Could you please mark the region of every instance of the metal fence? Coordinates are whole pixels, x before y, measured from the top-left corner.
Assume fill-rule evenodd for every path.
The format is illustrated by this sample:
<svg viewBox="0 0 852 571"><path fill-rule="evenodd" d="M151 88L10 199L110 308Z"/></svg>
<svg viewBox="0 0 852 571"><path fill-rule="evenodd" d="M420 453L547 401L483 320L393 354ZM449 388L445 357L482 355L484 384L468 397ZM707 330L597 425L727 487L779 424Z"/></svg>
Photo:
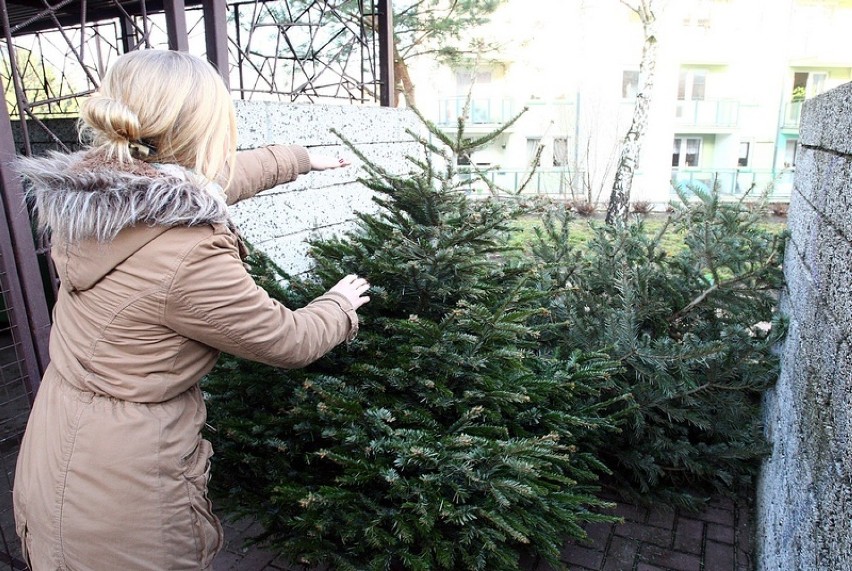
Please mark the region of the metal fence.
<svg viewBox="0 0 852 571"><path fill-rule="evenodd" d="M705 192L716 191L722 196L736 199L745 198L755 201L765 199L775 202L789 202L792 191L795 172L793 168L786 168L781 170L757 169L720 169L712 170L690 169L672 169L672 198L675 194L673 187L677 187L689 194L694 188Z"/></svg>
<svg viewBox="0 0 852 571"><path fill-rule="evenodd" d="M485 196L490 194L493 187L498 193L546 196L551 199L570 201L589 201L590 190L587 184L585 172L565 167L526 169L497 169L483 168L475 172L470 168L460 167L458 176L459 184L468 194ZM716 192L724 199L745 199L756 202L762 200L780 203L789 202L793 185L794 169L788 168L781 170L724 169L707 170L695 169L673 169L669 192L663 200L677 200L678 196L675 187L684 191L687 196L695 189L707 192ZM591 193L591 202L599 203L609 199L609 180L607 184L599 183ZM637 171L634 177L634 188L642 188L645 182L643 172Z"/></svg>
<svg viewBox="0 0 852 571"><path fill-rule="evenodd" d="M58 282L48 256L49 244L45 241L35 242L21 187L8 162L17 154L38 155L50 149L70 151L76 146L75 120L82 100L96 90L106 69L121 54L141 48L178 49L207 58L219 70L235 98L294 102L390 105L393 98L390 0L131 0L0 0L0 23L4 29L0 50L0 84L7 104L0 107L0 193L4 223L0 229L0 569L25 569L12 522L11 490L18 447L39 379L47 364L48 312Z"/></svg>

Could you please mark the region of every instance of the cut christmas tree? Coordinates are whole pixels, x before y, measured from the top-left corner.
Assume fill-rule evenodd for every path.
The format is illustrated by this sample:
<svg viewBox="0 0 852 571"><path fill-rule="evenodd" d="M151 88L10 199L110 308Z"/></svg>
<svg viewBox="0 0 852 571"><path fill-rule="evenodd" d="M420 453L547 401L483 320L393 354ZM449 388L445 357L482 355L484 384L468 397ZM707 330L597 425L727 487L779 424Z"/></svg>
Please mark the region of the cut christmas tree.
<svg viewBox="0 0 852 571"><path fill-rule="evenodd" d="M517 570L521 555L538 555L556 565L560 549L567 537L581 537L583 522L603 520L595 479L606 469L593 454L576 446L614 429L606 412L621 398L612 387L613 363L593 350L542 354L533 322L545 313L537 267L507 246L515 217L524 211L513 201L468 198L459 185L454 156L467 152L462 129L453 141L433 130L438 145L412 134L423 146L423 156L411 158L411 172L403 176L389 174L361 155L367 174L363 181L375 193L380 213L360 215L357 229L342 237L312 244L316 270L308 277L286 276L259 251L249 260L258 283L290 308L302 306L347 274L356 273L370 280L372 301L361 309L359 337L303 370L283 371L226 356L204 382L216 450L214 488L232 511L257 517L266 531L260 539L292 561L308 565L325 564L335 569L442 569Z"/></svg>

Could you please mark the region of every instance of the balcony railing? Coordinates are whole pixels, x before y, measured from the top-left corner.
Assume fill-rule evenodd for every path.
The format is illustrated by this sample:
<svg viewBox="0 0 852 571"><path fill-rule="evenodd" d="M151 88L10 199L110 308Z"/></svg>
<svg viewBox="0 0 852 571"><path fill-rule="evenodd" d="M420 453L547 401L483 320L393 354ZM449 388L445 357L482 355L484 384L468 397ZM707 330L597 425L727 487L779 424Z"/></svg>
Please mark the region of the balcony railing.
<svg viewBox="0 0 852 571"><path fill-rule="evenodd" d="M676 198L675 186L687 190L687 196L692 189L709 191L715 188L724 198L739 199L749 192L749 200L757 200L765 193L772 202L788 202L793 188L794 169L779 170L726 169L712 170L690 169L673 169L669 197ZM498 194L511 194L519 192L524 183L523 195L539 195L568 200L587 200L587 191L582 188L584 177L583 172L574 172L565 167L539 168L531 175L529 169L504 169L482 170L479 175L461 167L457 178L465 191L473 195L485 195L490 193L489 185L483 179L493 184ZM641 171L634 174L634 188L647 187L645 176ZM600 196L592 196L594 202L605 201L609 196L609 188L604 188Z"/></svg>
<svg viewBox="0 0 852 571"><path fill-rule="evenodd" d="M766 192L770 201L785 202L789 200L793 188L794 170L790 168L781 170L724 169L712 170L688 169L672 169L672 196L676 186L688 191L693 188L709 191L715 188L721 195L736 198L740 198L751 189L751 196L756 199Z"/></svg>
<svg viewBox="0 0 852 571"><path fill-rule="evenodd" d="M716 100L701 100L677 101L676 114L676 122L679 127L694 127L731 129L738 126L739 118L739 101L730 99L720 99Z"/></svg>
<svg viewBox="0 0 852 571"><path fill-rule="evenodd" d="M573 198L571 188L571 173L565 168L540 168L533 173L531 179L529 170L519 169L503 170L505 169L482 170L480 175L460 167L459 179L467 192L474 194L480 194L489 192L488 184L481 179L484 178L495 186L499 193L517 193L525 182L528 181L523 194L550 195ZM580 177L580 173L572 176Z"/></svg>
<svg viewBox="0 0 852 571"><path fill-rule="evenodd" d="M491 194L491 189L485 181L490 182L498 196L516 195L527 196L536 195L556 200L586 202L591 198L592 203L601 204L609 198L610 188L605 185L600 185L590 190L584 186L588 183L585 171L573 170L566 166L560 167L539 167L531 174L530 169L480 169L478 174L472 171L473 167L459 167L458 180L462 190L473 196L487 196ZM644 175L640 170L634 174L634 186L641 185Z"/></svg>
<svg viewBox="0 0 852 571"><path fill-rule="evenodd" d="M469 105L465 114L465 107L468 102L468 97L454 97L441 100L439 104L439 113L438 124L442 126L456 126L460 116L464 115L467 126L491 126L495 127L509 121L514 115L514 104L511 98L498 98L474 97L470 99Z"/></svg>
<svg viewBox="0 0 852 571"><path fill-rule="evenodd" d="M800 124L803 101L792 101L785 104L784 116L783 121L782 128L787 129L798 129Z"/></svg>

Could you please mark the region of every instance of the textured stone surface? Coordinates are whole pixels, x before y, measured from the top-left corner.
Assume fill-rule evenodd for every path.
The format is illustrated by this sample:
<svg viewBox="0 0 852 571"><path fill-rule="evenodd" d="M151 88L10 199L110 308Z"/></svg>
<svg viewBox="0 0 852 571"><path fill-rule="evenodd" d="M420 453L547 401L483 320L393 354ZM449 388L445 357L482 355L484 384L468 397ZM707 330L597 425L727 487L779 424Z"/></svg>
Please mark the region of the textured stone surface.
<svg viewBox="0 0 852 571"><path fill-rule="evenodd" d="M412 112L399 109L357 106L337 106L238 101L236 105L238 128L238 147L244 149L271 144L297 144L305 146L313 153L345 157L353 164L345 168L309 173L290 183L276 187L231 208L232 215L248 241L268 254L286 271L294 274L309 271L312 266L305 239L338 235L352 228L356 212L372 212L377 209L372 192L357 180L365 175L362 160L332 131L337 131L367 159L394 174L407 173L412 167L406 156L419 156L421 148L407 131L422 132L422 125Z"/></svg>
<svg viewBox="0 0 852 571"><path fill-rule="evenodd" d="M258 247L268 255L286 272L292 275L296 275L308 272L313 268L312 258L310 257L308 240L325 239L340 236L356 228L354 220L348 220L340 223L324 227L311 229L293 234L277 237L264 242Z"/></svg>
<svg viewBox="0 0 852 571"><path fill-rule="evenodd" d="M319 186L306 188L293 192L262 194L235 206L233 210L234 219L240 227L242 233L256 246L262 248L264 243L277 238L335 225L348 218L356 211L364 211L373 208L372 194L360 184L350 182L328 187Z"/></svg>
<svg viewBox="0 0 852 571"><path fill-rule="evenodd" d="M411 140L404 132L408 129L420 131L420 124L412 112L403 109L348 105L291 104L276 102L236 101L235 105L239 130L238 145L241 149L276 143L295 143L311 147L325 145L340 145L341 139L332 132L337 131L354 144L394 143Z"/></svg>
<svg viewBox="0 0 852 571"><path fill-rule="evenodd" d="M789 333L781 351L781 374L776 387L765 396L765 430L773 452L764 464L758 488L757 508L757 570L768 571L795 569L852 569L852 449L849 445L852 430L852 224L852 84L848 84L806 103L800 134L802 147L789 214L790 238L784 265L787 287L781 308L790 320ZM725 539L716 533L716 550Z"/></svg>
<svg viewBox="0 0 852 571"><path fill-rule="evenodd" d="M33 148L34 154L38 155L42 148L61 150L56 141L57 139L67 146L72 147L78 146L77 118L66 118L64 119L53 118L41 120L43 127L33 120L27 121L27 137ZM11 123L13 137L17 145L23 146L23 135L20 121L13 117Z"/></svg>
<svg viewBox="0 0 852 571"><path fill-rule="evenodd" d="M311 265L304 239L312 235L329 235L339 233L351 227L356 212L374 211L377 207L372 200L372 192L356 180L365 175L362 161L334 131L339 133L370 161L393 174L402 174L413 169L407 156L421 156L422 148L407 131L424 134L424 127L411 111L402 109L349 105L292 104L277 102L235 101L238 130L238 148L247 149L272 144L300 144L314 153L345 157L351 161L351 166L303 175L291 183L271 189L252 199L231 207L232 214L245 237L257 247L264 250L285 270L296 273L308 270ZM48 121L51 131L68 147L75 148L77 144L76 120L54 119ZM30 127L30 143L35 154L62 149L44 129ZM21 144L20 124L14 121L12 126L17 144Z"/></svg>
<svg viewBox="0 0 852 571"><path fill-rule="evenodd" d="M813 146L845 154L852 154L852 137L848 134L852 133L852 98L850 94L852 90L852 84L847 83L820 96L805 102L802 112L799 139L802 145Z"/></svg>

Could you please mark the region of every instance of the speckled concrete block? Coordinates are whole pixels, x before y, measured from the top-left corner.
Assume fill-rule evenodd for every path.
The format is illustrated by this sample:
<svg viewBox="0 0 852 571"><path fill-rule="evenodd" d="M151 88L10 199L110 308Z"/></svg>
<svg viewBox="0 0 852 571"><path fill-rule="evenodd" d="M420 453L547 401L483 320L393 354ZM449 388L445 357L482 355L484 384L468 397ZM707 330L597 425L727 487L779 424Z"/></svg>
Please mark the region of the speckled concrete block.
<svg viewBox="0 0 852 571"><path fill-rule="evenodd" d="M757 493L758 563L759 571L852 569L852 449L849 445L852 430L852 244L852 85L846 85L805 104L800 138L803 143L789 215L791 235L784 264L787 287L781 310L790 318L790 329L782 350L781 373L776 387L767 393L764 404L766 433L773 450L763 467Z"/></svg>
<svg viewBox="0 0 852 571"><path fill-rule="evenodd" d="M321 145L338 145L342 140L332 131L336 131L355 144L391 143L411 139L405 134L407 130L423 133L423 126L411 110L379 107L340 105L291 104L272 102L238 101L235 104L239 128L238 143L239 148L251 148L268 144L291 143L310 147Z"/></svg>
<svg viewBox="0 0 852 571"><path fill-rule="evenodd" d="M311 271L314 265L309 253L309 240L321 240L343 236L348 232L356 229L355 221L348 221L333 226L315 229L285 236L277 237L263 243L261 249L273 259L277 261L282 270L292 275L297 275Z"/></svg>
<svg viewBox="0 0 852 571"><path fill-rule="evenodd" d="M237 146L243 149L272 144L298 144L306 147L313 153L345 157L351 161L351 166L303 175L293 182L273 188L230 208L233 216L247 240L266 252L285 270L292 273L309 271L311 264L304 239L309 236L335 234L352 227L356 212L373 212L378 209L371 191L358 180L366 175L362 160L334 131L351 143L364 158L392 174L405 174L413 169L408 156L422 156L423 149L409 132L423 134L423 126L414 114L407 110L360 106L336 106L237 101L236 108L239 129Z"/></svg>
<svg viewBox="0 0 852 571"><path fill-rule="evenodd" d="M793 210L793 200L797 195L807 199L808 203L812 201L814 182L819 180L819 176L815 171L818 166L818 162L814 161L812 156L816 150L806 147L800 147L797 154L798 160L795 171L793 185L795 192L791 193L791 198L790 210Z"/></svg>
<svg viewBox="0 0 852 571"><path fill-rule="evenodd" d="M354 212L362 212L374 209L372 194L362 184L348 183L329 187L315 187L287 193L259 195L252 200L236 205L232 210L235 220L244 236L256 246L279 237L334 225L343 220L348 220Z"/></svg>
<svg viewBox="0 0 852 571"><path fill-rule="evenodd" d="M799 136L799 140L802 145L818 147L823 149L848 155L852 154L852 139L849 135L852 131L852 83L847 83L829 91L820 96L805 102L803 106Z"/></svg>
<svg viewBox="0 0 852 571"><path fill-rule="evenodd" d="M42 155L51 150L64 152L66 148L73 151L80 148L79 138L76 119L42 119L43 127L33 121L27 121L27 135L31 151L36 156ZM20 121L14 119L11 123L13 136L16 146L20 149L24 149L23 138Z"/></svg>

